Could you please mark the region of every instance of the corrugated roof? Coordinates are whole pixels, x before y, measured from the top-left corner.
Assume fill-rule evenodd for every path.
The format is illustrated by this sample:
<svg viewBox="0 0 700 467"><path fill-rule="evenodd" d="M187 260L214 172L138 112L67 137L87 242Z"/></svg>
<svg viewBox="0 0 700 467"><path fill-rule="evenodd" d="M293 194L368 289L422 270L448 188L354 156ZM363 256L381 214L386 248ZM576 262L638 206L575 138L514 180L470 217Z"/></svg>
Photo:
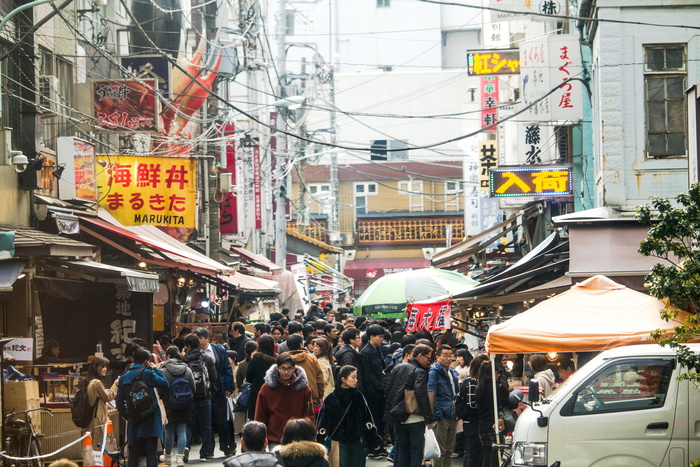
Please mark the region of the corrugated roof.
<svg viewBox="0 0 700 467"><path fill-rule="evenodd" d="M15 235L14 244L16 249L15 256L41 255L56 256L88 256L92 254L95 248L93 245L62 236L45 232L27 227L2 225L0 228L0 232L6 232L15 231Z"/></svg>
<svg viewBox="0 0 700 467"><path fill-rule="evenodd" d="M338 253L343 253L343 248L335 247L306 235L305 235L294 229L286 228L286 234L306 242L317 246L323 251Z"/></svg>

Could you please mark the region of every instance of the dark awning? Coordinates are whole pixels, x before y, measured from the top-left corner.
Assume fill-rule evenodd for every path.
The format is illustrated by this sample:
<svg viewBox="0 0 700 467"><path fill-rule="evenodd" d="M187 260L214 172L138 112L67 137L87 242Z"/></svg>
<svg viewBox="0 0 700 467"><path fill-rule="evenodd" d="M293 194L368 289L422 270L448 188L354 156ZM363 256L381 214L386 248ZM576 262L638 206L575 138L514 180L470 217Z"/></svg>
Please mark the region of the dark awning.
<svg viewBox="0 0 700 467"><path fill-rule="evenodd" d="M91 261L67 260L53 260L48 263L55 270L64 270L66 274L95 282L120 282L125 281L130 292L155 293L159 290L160 284L158 275L153 273L148 273L136 270Z"/></svg>

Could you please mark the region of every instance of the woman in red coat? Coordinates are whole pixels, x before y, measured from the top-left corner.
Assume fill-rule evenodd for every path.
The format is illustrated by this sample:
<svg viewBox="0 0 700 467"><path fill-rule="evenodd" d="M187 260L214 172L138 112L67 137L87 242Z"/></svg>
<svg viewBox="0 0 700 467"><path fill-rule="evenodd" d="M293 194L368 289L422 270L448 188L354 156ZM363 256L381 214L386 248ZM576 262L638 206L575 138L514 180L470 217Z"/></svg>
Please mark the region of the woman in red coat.
<svg viewBox="0 0 700 467"><path fill-rule="evenodd" d="M276 365L272 366L265 375L265 381L257 397L254 420L264 423L268 430L268 443L273 446L280 443L285 425L289 419L308 418L312 423L315 421L312 400L312 395L305 372L301 367L297 367L295 357L286 352L277 357Z"/></svg>

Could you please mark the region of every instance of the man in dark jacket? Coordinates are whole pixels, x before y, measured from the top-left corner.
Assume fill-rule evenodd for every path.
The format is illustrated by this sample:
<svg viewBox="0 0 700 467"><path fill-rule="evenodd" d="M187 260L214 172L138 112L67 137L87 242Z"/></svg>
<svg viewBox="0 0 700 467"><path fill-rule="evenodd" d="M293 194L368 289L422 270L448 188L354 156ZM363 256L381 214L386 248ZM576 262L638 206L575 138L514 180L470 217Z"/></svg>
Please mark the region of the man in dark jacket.
<svg viewBox="0 0 700 467"><path fill-rule="evenodd" d="M214 360L216 368L216 378L211 379L212 387L212 420L213 430L219 437L220 448L226 457L231 456L233 450L231 445L232 439L228 429L227 420L228 405L226 399L233 391L233 376L231 366L225 348L219 344L213 344L209 342L209 331L205 328L197 328L193 333L198 336L200 344L200 349Z"/></svg>
<svg viewBox="0 0 700 467"><path fill-rule="evenodd" d="M245 356L245 344L251 340L246 334L244 324L240 322L235 322L231 324L231 328L229 334L230 336L228 340L229 349L235 351L239 357L239 361L242 361Z"/></svg>
<svg viewBox="0 0 700 467"><path fill-rule="evenodd" d="M453 355L453 349L448 345L440 345L437 350L437 361L429 368L428 391L434 392L434 406L433 413L436 424L435 434L441 451L441 457L433 461L433 467L449 467L451 462L451 456L454 449L457 425L457 419L455 405L455 400L459 390L458 373L451 366Z"/></svg>
<svg viewBox="0 0 700 467"><path fill-rule="evenodd" d="M197 335L193 333L185 337L185 347L187 351L182 360L192 369L195 382L195 395L192 408L192 420L188 427L187 445L184 456L185 462L187 462L192 439L195 432L201 437L202 441L200 452L200 459L205 461L209 458L213 458L214 446L212 427L212 387L213 381L217 380L216 367L212 358L204 353L200 348L200 341ZM204 364L206 375L198 373L194 368L200 366L200 359ZM200 382L203 388L199 390Z"/></svg>
<svg viewBox="0 0 700 467"><path fill-rule="evenodd" d="M428 369L430 365L433 349L429 346L421 344L416 346L413 352L413 357L406 363L400 364L392 371L389 385L386 396L386 410L384 416L385 422L390 423L394 426L396 433L398 448L396 467L416 467L421 465L423 456L425 427L433 429L434 419L427 388L428 376ZM410 414L405 411L405 390L413 390L420 414Z"/></svg>
<svg viewBox="0 0 700 467"><path fill-rule="evenodd" d="M363 390L361 377L362 377L362 360L361 355L358 350L361 343L360 331L353 327L345 330L342 335L343 347L339 348L335 355L336 363L338 368L348 365L354 366L357 370L358 382L358 387L361 391Z"/></svg>
<svg viewBox="0 0 700 467"><path fill-rule="evenodd" d="M267 429L264 424L256 421L250 421L243 427L241 439L241 449L243 453L230 458L224 462L224 467L247 467L251 466L258 467L282 467L282 463L277 455L271 452L266 452L267 443Z"/></svg>
<svg viewBox="0 0 700 467"><path fill-rule="evenodd" d="M138 378L149 388L153 395L156 389L167 392L169 385L167 379L157 367L149 361L150 353L144 349L138 349L134 354L134 364L119 379L119 387L115 399L116 406L120 414L129 421L127 431L127 439L129 447L128 467L137 467L139 463L139 451L145 452L148 467L158 467L158 440L163 437L163 425L160 410L157 406L155 412L139 423L134 422L127 403L134 380Z"/></svg>
<svg viewBox="0 0 700 467"><path fill-rule="evenodd" d="M384 435L384 430L383 415L385 406L384 387L383 380L384 360L379 349L383 342L384 330L380 325L371 325L367 330L368 342L361 351L362 359L362 386L361 390L365 396L371 412L377 424L378 431L381 437ZM379 458L387 456L386 450L381 449L379 453L370 453L368 458Z"/></svg>

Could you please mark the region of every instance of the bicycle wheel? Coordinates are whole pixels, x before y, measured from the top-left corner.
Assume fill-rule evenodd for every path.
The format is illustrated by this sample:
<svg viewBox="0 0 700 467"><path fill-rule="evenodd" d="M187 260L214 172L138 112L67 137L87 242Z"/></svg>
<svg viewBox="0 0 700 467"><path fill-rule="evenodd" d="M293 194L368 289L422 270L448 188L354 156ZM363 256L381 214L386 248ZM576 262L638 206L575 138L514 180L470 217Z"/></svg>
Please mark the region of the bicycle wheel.
<svg viewBox="0 0 700 467"><path fill-rule="evenodd" d="M34 457L42 455L41 448L39 442L37 438L33 436L30 440L30 443L28 451L28 457ZM41 459L34 459L26 462L29 467L43 467L43 463Z"/></svg>
<svg viewBox="0 0 700 467"><path fill-rule="evenodd" d="M18 441L15 437L11 436L5 439L5 451L7 455L14 457L22 457ZM18 461L6 458L3 458L3 467L18 467Z"/></svg>

